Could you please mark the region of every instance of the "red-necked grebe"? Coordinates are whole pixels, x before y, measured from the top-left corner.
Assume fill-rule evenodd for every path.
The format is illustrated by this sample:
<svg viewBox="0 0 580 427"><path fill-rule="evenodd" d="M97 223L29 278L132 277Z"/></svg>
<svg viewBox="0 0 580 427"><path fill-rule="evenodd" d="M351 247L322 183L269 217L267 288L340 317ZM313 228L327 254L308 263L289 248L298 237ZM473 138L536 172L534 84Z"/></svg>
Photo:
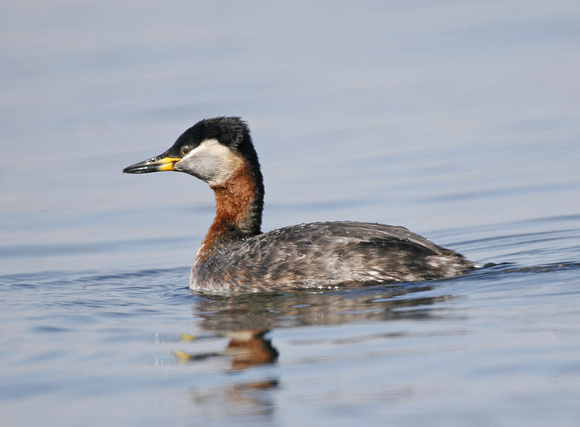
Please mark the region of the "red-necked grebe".
<svg viewBox="0 0 580 427"><path fill-rule="evenodd" d="M264 189L260 167L247 125L238 117L221 117L200 121L182 134L171 148L161 155L125 168L124 173L147 173L161 171L176 171L188 173L208 183L214 192L216 201L216 216L198 251L191 273L190 289L211 293L250 292L312 288L331 288L366 283L371 284L418 281L450 277L463 274L475 268L475 264L454 251L440 247L403 227L357 222L323 222L290 226L265 233L261 232Z"/></svg>

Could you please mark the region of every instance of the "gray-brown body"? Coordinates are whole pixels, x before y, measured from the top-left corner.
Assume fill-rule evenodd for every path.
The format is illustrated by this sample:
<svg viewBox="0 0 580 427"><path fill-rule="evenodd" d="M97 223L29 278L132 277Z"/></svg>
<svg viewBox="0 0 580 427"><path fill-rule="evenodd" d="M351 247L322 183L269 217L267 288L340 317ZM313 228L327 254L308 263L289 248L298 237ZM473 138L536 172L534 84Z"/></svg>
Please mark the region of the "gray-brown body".
<svg viewBox="0 0 580 427"><path fill-rule="evenodd" d="M475 264L453 251L438 246L405 228L373 223L349 222L323 222L285 227L215 248L205 261L193 266L190 288L213 293L227 293L233 291L247 291L285 290L301 288L333 288L338 286L419 281L457 276L475 268Z"/></svg>

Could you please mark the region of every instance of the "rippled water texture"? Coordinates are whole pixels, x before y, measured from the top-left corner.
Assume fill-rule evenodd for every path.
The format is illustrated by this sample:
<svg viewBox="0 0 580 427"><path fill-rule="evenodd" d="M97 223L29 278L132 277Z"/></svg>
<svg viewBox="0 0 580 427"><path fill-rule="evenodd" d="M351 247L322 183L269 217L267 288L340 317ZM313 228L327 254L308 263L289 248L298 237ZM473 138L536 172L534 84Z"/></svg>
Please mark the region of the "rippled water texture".
<svg viewBox="0 0 580 427"><path fill-rule="evenodd" d="M448 425L577 425L580 418L580 50L580 6L575 2L314 2L78 2L51 0L5 4L0 15L0 138L3 162L0 178L0 424L9 426L64 425ZM403 225L486 266L468 275L447 280L345 289L213 297L193 294L187 288L190 265L213 216L213 195L203 183L182 174L122 175L121 168L165 151L181 132L201 118L240 114L250 125L267 184L263 230L304 222L347 219Z"/></svg>

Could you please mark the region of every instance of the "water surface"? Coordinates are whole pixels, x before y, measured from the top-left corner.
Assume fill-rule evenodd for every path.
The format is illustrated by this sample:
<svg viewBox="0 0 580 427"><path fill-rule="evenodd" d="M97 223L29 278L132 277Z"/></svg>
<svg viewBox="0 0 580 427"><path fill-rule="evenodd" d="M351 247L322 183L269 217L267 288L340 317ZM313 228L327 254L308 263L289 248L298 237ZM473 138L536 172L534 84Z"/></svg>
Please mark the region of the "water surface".
<svg viewBox="0 0 580 427"><path fill-rule="evenodd" d="M0 137L3 166L0 176L0 407L5 425L206 425L217 424L450 425L575 425L580 417L577 401L580 394L580 79L580 7L574 2L419 2L412 5L377 1L270 4L262 2L77 2L53 0L3 5L0 24ZM349 219L403 225L490 267L449 280L347 289L214 297L192 294L187 288L190 265L213 216L213 196L204 184L182 174L122 175L121 168L165 151L182 131L203 117L240 114L250 125L266 179L264 230L309 221Z"/></svg>

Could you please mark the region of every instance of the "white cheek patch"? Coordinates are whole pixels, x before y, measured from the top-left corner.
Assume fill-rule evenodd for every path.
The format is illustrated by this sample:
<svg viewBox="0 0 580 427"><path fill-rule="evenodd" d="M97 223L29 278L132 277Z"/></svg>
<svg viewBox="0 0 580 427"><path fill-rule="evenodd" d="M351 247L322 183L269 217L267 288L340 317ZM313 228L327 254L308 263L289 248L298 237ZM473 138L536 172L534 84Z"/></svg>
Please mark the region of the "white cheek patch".
<svg viewBox="0 0 580 427"><path fill-rule="evenodd" d="M189 173L207 182L212 186L222 184L229 179L233 172L239 168L243 162L242 158L214 139L204 140L203 142L174 165L175 169L181 171Z"/></svg>

